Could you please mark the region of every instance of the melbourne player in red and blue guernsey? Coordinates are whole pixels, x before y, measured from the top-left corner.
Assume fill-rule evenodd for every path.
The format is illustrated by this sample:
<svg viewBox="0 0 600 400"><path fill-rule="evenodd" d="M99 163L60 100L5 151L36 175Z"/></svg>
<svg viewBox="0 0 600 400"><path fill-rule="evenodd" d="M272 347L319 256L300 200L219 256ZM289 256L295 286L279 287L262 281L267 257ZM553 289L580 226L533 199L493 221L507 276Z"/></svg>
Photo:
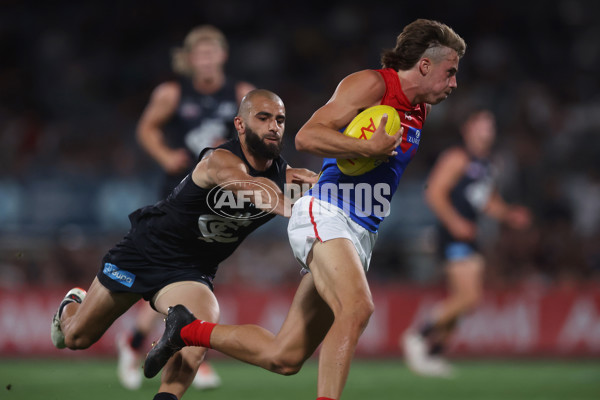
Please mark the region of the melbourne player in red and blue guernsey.
<svg viewBox="0 0 600 400"><path fill-rule="evenodd" d="M466 46L462 38L446 25L436 21L419 19L406 26L398 37L395 48L384 52L382 58L383 70L362 70L342 79L330 100L313 114L296 136L296 148L325 158L319 184L295 203L288 227L289 240L295 256L305 272L286 318L279 332L275 335L256 325L215 325L197 319L182 306L174 306L167 315L165 334L145 359L145 374L150 377L157 373L172 355L185 345L210 347L230 356L281 374L295 374L320 345L317 399L339 399L345 386L356 345L372 314L374 306L366 275L378 228L386 213L384 207L395 191L405 167L416 151L429 106L443 101L457 87L456 74ZM403 129L390 136L384 130L388 118L384 117L369 140L361 140L340 133L362 110L386 103L397 109L401 117ZM370 172L354 177L343 175L334 160L365 157L385 161Z"/></svg>
<svg viewBox="0 0 600 400"><path fill-rule="evenodd" d="M338 167L336 158L325 158L318 183L306 195L331 203L346 211L352 220L369 231L376 233L381 222L388 213L391 200L398 186L401 177L406 167L415 154L419 145L421 133L426 116L428 107L426 103L420 103L413 106L402 90L401 84L397 71L392 68L376 70L385 83L386 91L379 104L393 106L401 116L402 126L402 133L401 142L396 151L396 155L387 159L374 169L364 174L357 176L351 176L343 174ZM332 193L331 187L341 187L337 193ZM365 190L372 191L370 198L366 198ZM366 182L370 186L363 186Z"/></svg>

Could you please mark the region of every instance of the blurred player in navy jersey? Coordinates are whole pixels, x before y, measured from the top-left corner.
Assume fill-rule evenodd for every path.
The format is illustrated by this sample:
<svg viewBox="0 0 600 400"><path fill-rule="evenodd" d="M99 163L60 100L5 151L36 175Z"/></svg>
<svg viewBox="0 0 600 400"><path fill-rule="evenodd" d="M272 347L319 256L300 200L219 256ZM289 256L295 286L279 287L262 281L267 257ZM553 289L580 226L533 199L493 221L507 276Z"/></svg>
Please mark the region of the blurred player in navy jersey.
<svg viewBox="0 0 600 400"><path fill-rule="evenodd" d="M180 77L176 80L165 82L156 87L139 121L137 135L141 145L163 170L163 175L159 198L166 198L171 191L186 175L195 163L202 149L219 145L237 134L232 123L240 101L254 86L248 83L236 80L225 74L225 66L228 56L228 43L223 33L213 26L206 25L193 28L185 37L183 47L173 50L172 69ZM161 316L144 303L139 310L133 331L121 334L117 339L119 353L118 374L120 382L128 389L138 389L142 383L141 361L149 346L147 337L162 320ZM194 387L200 389L214 388L220 386L220 378L207 361L200 366L193 382Z"/></svg>
<svg viewBox="0 0 600 400"><path fill-rule="evenodd" d="M494 114L485 108L471 111L461 126L463 145L450 148L442 153L433 168L427 182L426 201L439 220L438 237L438 252L446 273L448 296L436 306L432 314L419 326L406 331L401 340L407 365L416 373L424 376L451 377L454 371L443 356L444 350L461 317L476 307L481 300L484 280L484 260L478 249L476 241L478 216L483 213L513 228L520 229L527 227L531 219L529 211L521 206L507 204L501 197L494 186L492 165L490 157L496 134L496 124Z"/></svg>

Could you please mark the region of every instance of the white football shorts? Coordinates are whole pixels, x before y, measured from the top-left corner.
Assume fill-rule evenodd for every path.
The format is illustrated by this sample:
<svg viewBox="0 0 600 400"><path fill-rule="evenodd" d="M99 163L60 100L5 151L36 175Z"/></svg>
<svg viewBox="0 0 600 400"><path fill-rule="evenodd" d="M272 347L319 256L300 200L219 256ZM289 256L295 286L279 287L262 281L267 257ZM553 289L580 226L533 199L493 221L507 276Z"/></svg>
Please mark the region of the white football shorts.
<svg viewBox="0 0 600 400"><path fill-rule="evenodd" d="M306 264L306 259L316 240L323 242L338 238L345 238L351 241L354 245L364 268L365 272L368 270L372 252L378 234L369 231L355 222L338 207L329 203L310 196L303 196L294 204L288 226L288 236L294 256L303 267L303 273L308 272L308 268Z"/></svg>

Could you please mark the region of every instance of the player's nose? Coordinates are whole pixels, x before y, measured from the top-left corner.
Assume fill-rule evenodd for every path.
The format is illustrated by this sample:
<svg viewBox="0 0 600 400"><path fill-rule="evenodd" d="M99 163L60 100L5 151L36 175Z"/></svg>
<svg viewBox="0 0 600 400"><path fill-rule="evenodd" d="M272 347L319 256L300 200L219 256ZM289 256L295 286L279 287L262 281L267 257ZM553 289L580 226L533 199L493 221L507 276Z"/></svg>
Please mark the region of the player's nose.
<svg viewBox="0 0 600 400"><path fill-rule="evenodd" d="M269 123L269 130L273 132L279 133L282 129L279 123L275 119L271 119Z"/></svg>
<svg viewBox="0 0 600 400"><path fill-rule="evenodd" d="M450 85L449 83L450 88L455 89L457 88L457 80L456 76L452 76L450 80Z"/></svg>

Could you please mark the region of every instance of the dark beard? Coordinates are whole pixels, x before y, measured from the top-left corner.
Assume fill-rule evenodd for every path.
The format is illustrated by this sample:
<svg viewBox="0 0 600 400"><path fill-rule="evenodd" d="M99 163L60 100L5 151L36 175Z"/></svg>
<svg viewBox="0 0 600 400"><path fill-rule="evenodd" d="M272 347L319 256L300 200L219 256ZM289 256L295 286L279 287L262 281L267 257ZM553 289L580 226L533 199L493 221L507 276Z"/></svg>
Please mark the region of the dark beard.
<svg viewBox="0 0 600 400"><path fill-rule="evenodd" d="M245 134L246 136L246 143L249 149L253 155L258 156L262 158L269 159L274 159L278 158L281 152L283 145L282 141L279 142L279 144L265 143L252 129L247 126Z"/></svg>

